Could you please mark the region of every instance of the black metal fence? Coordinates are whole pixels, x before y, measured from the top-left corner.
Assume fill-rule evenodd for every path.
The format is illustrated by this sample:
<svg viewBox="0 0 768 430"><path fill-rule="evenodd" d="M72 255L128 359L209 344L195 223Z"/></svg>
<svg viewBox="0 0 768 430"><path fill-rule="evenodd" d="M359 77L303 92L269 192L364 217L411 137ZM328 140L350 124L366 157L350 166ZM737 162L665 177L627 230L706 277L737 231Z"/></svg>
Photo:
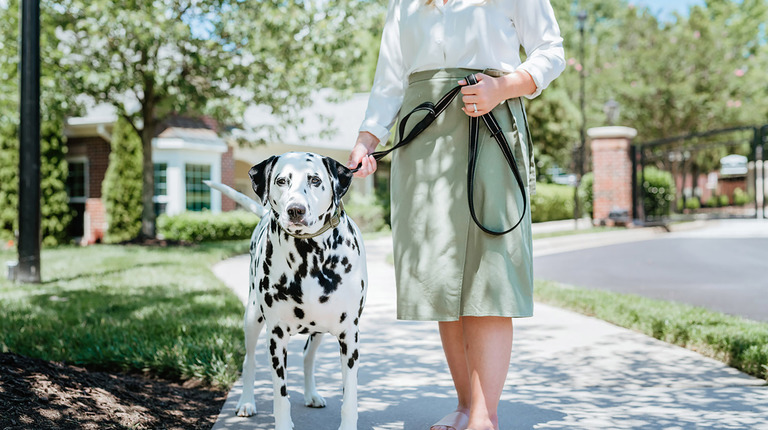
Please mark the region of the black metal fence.
<svg viewBox="0 0 768 430"><path fill-rule="evenodd" d="M766 182L766 147L768 143L768 125L727 128L663 139L634 145L630 154L633 162L633 218L644 225L661 224L682 220L724 218L749 218L766 217Z"/></svg>

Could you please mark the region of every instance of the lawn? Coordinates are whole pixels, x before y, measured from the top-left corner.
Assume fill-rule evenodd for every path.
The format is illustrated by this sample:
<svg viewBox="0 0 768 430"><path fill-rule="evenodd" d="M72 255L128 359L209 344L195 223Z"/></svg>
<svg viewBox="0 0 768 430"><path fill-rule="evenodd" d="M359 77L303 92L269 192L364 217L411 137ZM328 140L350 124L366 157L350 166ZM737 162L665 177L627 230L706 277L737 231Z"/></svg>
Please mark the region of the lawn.
<svg viewBox="0 0 768 430"><path fill-rule="evenodd" d="M159 247L104 245L84 247L61 247L43 250L41 257L42 284L14 284L3 277L0 281L0 346L2 350L46 360L61 361L100 370L138 372L177 380L198 379L211 386L228 387L237 377L242 359L242 306L236 297L209 269L213 264L229 256L248 252L248 240L183 247ZM15 252L0 251L0 261L16 260Z"/></svg>
<svg viewBox="0 0 768 430"><path fill-rule="evenodd" d="M535 287L535 300L600 318L616 325L634 330L664 341L682 346L723 362L744 372L760 378L768 379L768 323L753 321L689 305L600 290L580 288L548 281L537 281Z"/></svg>

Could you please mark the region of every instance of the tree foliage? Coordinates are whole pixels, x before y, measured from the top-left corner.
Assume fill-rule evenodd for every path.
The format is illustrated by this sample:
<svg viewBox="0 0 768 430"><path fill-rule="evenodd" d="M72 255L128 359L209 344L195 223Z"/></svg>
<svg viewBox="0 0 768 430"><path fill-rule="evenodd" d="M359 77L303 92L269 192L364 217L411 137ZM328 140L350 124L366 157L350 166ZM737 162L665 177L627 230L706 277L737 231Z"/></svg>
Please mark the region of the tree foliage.
<svg viewBox="0 0 768 430"><path fill-rule="evenodd" d="M122 117L113 128L109 164L102 187L102 196L106 211L108 228L105 237L105 242L113 243L131 240L139 236L141 228L141 222L142 208L141 204L142 184L142 149L141 140L134 130Z"/></svg>
<svg viewBox="0 0 768 430"><path fill-rule="evenodd" d="M611 97L620 103L620 116L617 124L638 129L638 142L727 127L763 124L768 116L768 41L765 23L768 19L768 3L764 0L708 0L703 5L692 7L688 14L676 14L671 19L660 20L650 9L632 6L629 1L583 0L576 2L568 0L551 0L564 40L568 69L543 93L564 91L573 106L579 106L579 72L583 68L585 75L585 111L587 128L606 125L605 104ZM559 165L569 166L568 156L579 145L578 134L559 137L545 135L535 143ZM574 120L567 117L551 117L551 109L537 109L537 104L552 104L543 95L530 103L532 127L551 127L550 122L565 124ZM579 9L587 12L584 35L585 54L582 62L579 53L580 36L576 16ZM717 155L713 150L710 156L702 156L702 164L711 164ZM563 129L573 130L574 125L564 125Z"/></svg>
<svg viewBox="0 0 768 430"><path fill-rule="evenodd" d="M362 55L362 50L354 44L354 30L360 23L354 12L366 1L350 0L331 0L320 2L309 2L302 0L265 0L254 2L223 0L177 0L170 2L135 0L127 2L108 0L66 0L58 3L61 48L67 57L65 72L70 86L80 93L90 95L94 100L115 106L119 115L127 120L141 136L143 147L143 235L154 236L152 149L151 143L158 121L171 112L207 114L227 123L240 121L246 106L253 103L268 106L285 118L310 102L313 91L325 87L344 88L354 84L354 77L348 72Z"/></svg>

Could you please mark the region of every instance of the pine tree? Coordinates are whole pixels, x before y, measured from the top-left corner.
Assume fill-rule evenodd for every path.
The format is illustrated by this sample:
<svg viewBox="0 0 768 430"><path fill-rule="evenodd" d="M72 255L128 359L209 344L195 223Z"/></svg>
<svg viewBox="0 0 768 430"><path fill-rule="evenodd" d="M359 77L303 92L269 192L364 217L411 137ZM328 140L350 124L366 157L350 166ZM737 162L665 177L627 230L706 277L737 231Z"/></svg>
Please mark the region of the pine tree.
<svg viewBox="0 0 768 430"><path fill-rule="evenodd" d="M141 230L142 206L142 141L125 119L120 118L113 129L109 165L102 187L102 196L105 206L108 226L104 240L111 243L126 241L138 237Z"/></svg>

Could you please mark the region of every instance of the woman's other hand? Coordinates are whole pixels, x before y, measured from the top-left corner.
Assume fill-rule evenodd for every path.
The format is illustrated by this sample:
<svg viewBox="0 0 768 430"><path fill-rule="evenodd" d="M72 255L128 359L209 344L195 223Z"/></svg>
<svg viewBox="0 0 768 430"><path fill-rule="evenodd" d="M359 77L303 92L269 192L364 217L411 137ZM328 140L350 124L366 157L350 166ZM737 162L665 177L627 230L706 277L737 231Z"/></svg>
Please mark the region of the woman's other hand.
<svg viewBox="0 0 768 430"><path fill-rule="evenodd" d="M462 100L465 105L462 109L468 116L478 117L489 112L504 100L520 97L526 95L533 94L536 90L536 86L531 76L526 71L518 71L499 77L494 77L481 73L474 74L478 82L476 85L467 85L465 78L458 82L460 85L464 85L461 90L462 94Z"/></svg>
<svg viewBox="0 0 768 430"><path fill-rule="evenodd" d="M360 132L355 145L349 157L347 168L354 169L359 165L361 166L359 170L353 174L356 177L362 178L374 173L377 169L377 163L374 157L368 154L372 154L379 143L379 139L369 132Z"/></svg>

